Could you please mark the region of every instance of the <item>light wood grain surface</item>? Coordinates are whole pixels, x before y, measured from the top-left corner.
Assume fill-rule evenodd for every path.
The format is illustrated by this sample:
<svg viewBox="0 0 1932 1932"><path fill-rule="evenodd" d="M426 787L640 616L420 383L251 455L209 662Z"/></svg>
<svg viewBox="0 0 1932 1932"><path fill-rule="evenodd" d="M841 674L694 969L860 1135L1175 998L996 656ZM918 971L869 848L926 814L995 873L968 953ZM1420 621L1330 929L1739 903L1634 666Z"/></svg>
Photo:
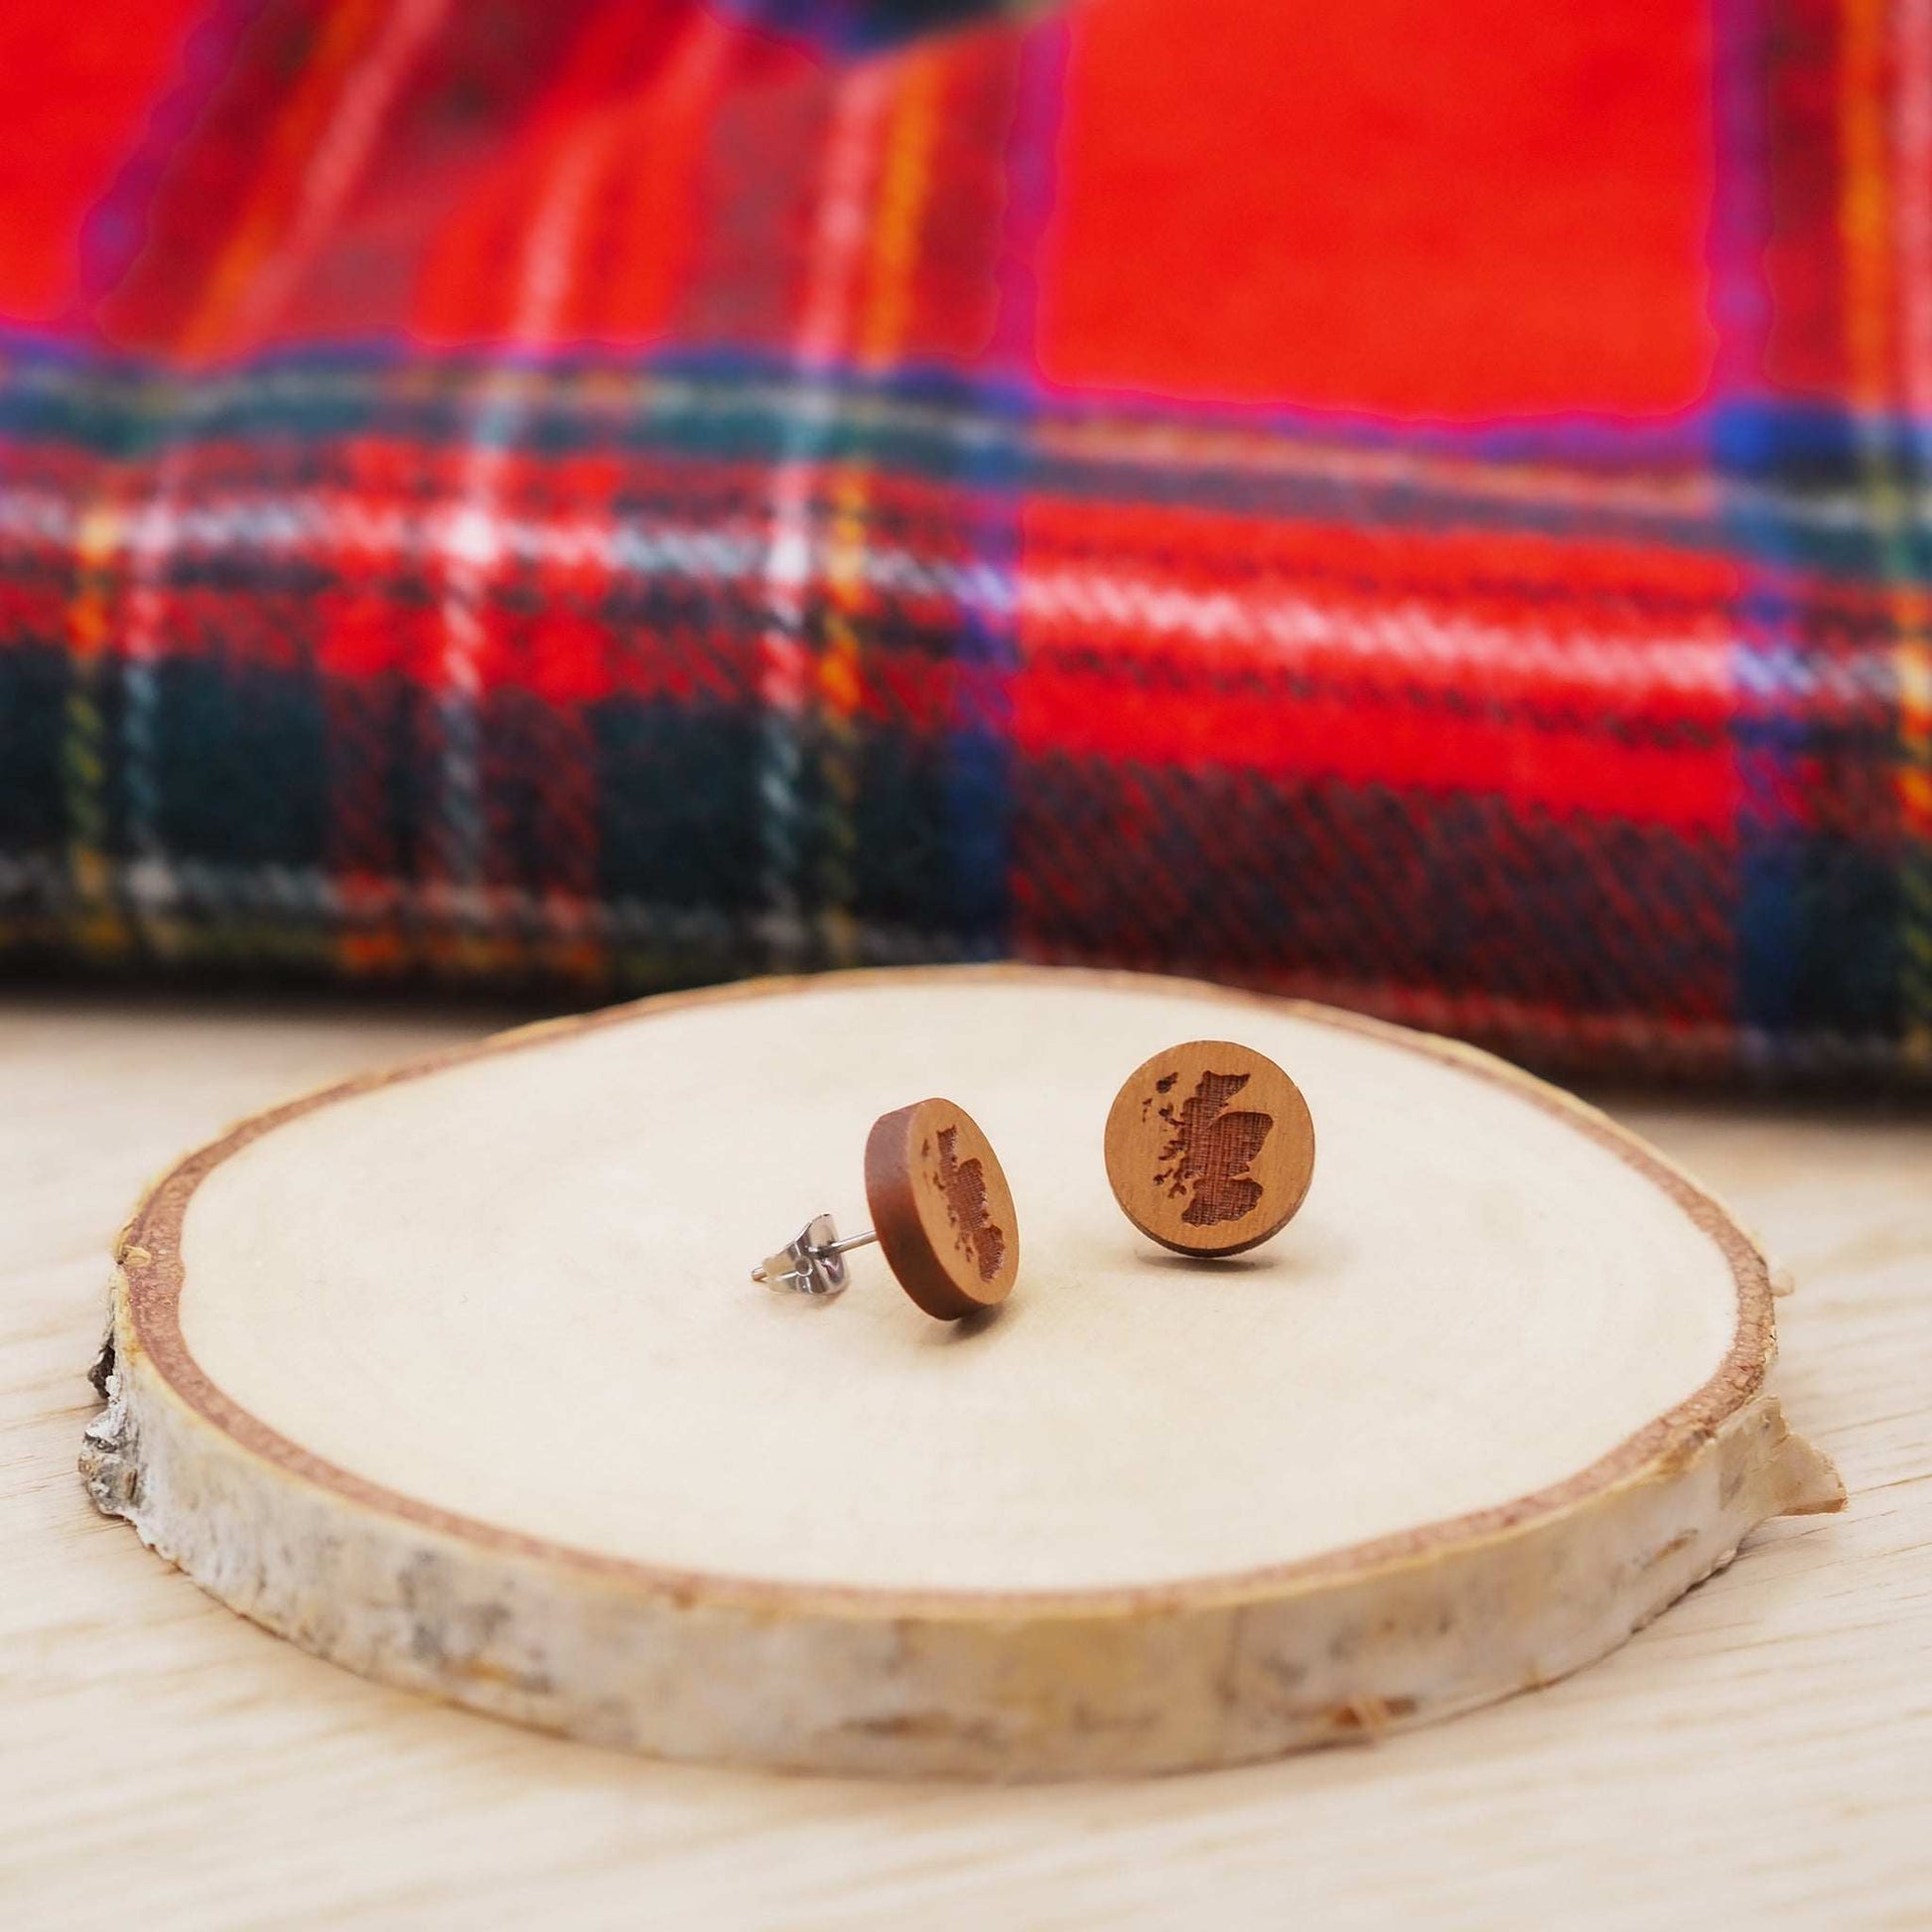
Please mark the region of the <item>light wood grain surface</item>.
<svg viewBox="0 0 1932 1932"><path fill-rule="evenodd" d="M219 1608L88 1506L72 1467L79 1432L95 1406L81 1373L99 1327L105 1247L142 1182L172 1155L275 1097L485 1030L489 1020L315 1003L256 1006L35 995L0 1006L0 1926L15 1927L320 1925L988 1926L1661 1926L1723 1922L1836 1927L1932 1925L1932 1120L1920 1113L1609 1097L1612 1110L1723 1192L1800 1284L1779 1310L1789 1419L1837 1460L1853 1495L1847 1514L1771 1525L1725 1571L1605 1662L1554 1688L1396 1740L1212 1776L1011 1791L866 1784L668 1767L559 1742L374 1687L297 1652Z"/></svg>

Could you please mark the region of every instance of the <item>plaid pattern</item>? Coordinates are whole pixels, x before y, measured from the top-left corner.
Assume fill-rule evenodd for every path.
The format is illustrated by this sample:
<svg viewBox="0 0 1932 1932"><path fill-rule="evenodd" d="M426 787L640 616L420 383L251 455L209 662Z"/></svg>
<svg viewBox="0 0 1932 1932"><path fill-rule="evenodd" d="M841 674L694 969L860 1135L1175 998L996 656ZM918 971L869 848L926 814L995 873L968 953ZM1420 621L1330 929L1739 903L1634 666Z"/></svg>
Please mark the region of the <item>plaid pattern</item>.
<svg viewBox="0 0 1932 1932"><path fill-rule="evenodd" d="M1001 956L1171 969L1330 998L1570 1069L1932 1078L1932 0L1644 0L1604 21L1391 0L1340 10L1270 0L1112 0L898 39L959 7L571 0L517 9L418 0L148 0L95 22L21 0L0 57L0 957L528 985L581 1000L760 970Z"/></svg>

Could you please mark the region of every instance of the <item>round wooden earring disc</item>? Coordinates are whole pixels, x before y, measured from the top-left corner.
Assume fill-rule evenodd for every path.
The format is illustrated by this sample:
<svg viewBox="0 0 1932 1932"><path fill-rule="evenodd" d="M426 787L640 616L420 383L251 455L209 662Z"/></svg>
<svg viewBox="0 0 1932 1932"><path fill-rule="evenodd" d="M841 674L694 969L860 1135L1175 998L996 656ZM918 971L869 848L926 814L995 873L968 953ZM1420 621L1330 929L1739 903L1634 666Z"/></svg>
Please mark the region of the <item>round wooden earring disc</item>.
<svg viewBox="0 0 1932 1932"><path fill-rule="evenodd" d="M1234 1255L1269 1240L1297 1213L1308 1191L1314 1166L1314 1133L1308 1104L1294 1081L1275 1062L1249 1047L1218 1039L1181 1043L1147 1060L1123 1085L1112 1104L1105 1130L1105 1162L1112 1189L1126 1216L1148 1237L1179 1253L1202 1257Z"/></svg>
<svg viewBox="0 0 1932 1932"><path fill-rule="evenodd" d="M892 1269L913 1302L936 1319L953 1320L998 1305L1010 1295L1018 1274L1019 1240L1013 1199L1002 1168L984 1133L964 1110L947 1100L934 1097L882 1116L869 1133L865 1159L865 1186L880 1244Z"/></svg>

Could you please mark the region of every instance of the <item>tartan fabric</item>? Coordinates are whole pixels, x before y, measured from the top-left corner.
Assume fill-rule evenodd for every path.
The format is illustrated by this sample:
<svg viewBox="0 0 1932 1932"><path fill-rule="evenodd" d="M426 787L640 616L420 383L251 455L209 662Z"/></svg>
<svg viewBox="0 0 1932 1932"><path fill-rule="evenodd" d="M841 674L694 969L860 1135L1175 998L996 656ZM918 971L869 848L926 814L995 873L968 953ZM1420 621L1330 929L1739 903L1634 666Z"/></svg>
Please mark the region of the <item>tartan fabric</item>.
<svg viewBox="0 0 1932 1932"><path fill-rule="evenodd" d="M1932 0L1656 0L1600 11L1300 0L1093 0L1068 12L692 0L139 0L96 17L17 0L0 51L0 955L16 963L479 982L582 1000L761 970L998 956L1179 970L1337 1000L1572 1070L1932 1080Z"/></svg>

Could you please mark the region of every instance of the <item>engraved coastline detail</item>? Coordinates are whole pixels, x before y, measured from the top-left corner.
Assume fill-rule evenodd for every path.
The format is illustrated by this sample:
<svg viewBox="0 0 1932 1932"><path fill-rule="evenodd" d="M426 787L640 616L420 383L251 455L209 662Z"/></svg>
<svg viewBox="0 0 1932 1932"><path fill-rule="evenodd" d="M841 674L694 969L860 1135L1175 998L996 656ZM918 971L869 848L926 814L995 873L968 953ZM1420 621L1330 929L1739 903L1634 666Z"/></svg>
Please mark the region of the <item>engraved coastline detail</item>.
<svg viewBox="0 0 1932 1932"><path fill-rule="evenodd" d="M997 1277L1006 1253L1006 1232L989 1216L985 1179L981 1162L975 1157L962 1162L957 1159L958 1127L945 1127L921 1144L921 1160L933 1164L926 1169L925 1179L943 1198L955 1245L976 1270L981 1281L990 1283Z"/></svg>
<svg viewBox="0 0 1932 1932"><path fill-rule="evenodd" d="M1204 1070L1189 1097L1176 1108L1171 1098L1163 1101L1157 1114L1173 1131L1157 1157L1164 1164L1153 1179L1173 1198L1188 1199L1179 1219L1188 1226L1203 1227L1239 1220L1259 1206L1265 1188L1248 1173L1274 1126L1273 1116L1257 1111L1231 1110L1228 1103L1248 1085L1251 1075L1218 1073ZM1171 1095L1179 1077L1172 1072L1156 1082L1156 1095ZM1154 1109L1155 1095L1143 1102L1143 1119Z"/></svg>

